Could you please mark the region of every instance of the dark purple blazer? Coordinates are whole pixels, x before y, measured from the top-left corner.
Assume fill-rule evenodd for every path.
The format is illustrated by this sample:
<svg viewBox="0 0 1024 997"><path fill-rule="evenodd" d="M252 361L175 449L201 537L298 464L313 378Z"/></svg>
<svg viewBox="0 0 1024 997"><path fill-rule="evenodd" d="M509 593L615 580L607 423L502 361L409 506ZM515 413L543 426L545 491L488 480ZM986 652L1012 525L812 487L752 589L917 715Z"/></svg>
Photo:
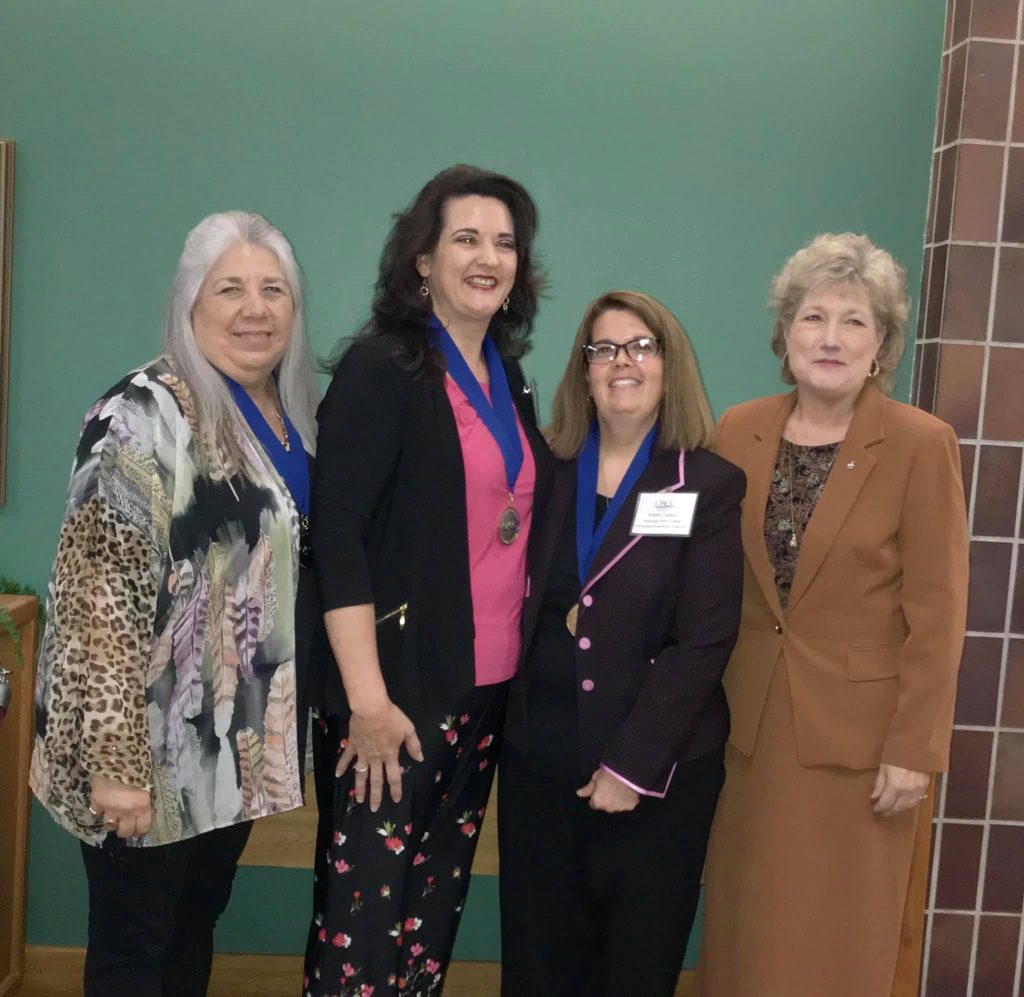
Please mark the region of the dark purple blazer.
<svg viewBox="0 0 1024 997"><path fill-rule="evenodd" d="M578 744L581 775L587 777L601 765L642 794L664 796L676 766L724 745L730 720L720 680L736 640L742 600L743 566L739 507L746 488L743 471L704 448L684 453L658 449L624 504L597 553L581 594L576 640ZM534 508L529 553L529 586L523 613L523 662L511 686L506 738L524 751L530 680L530 654L552 557L575 491L576 462L563 460L556 469L548 502ZM639 492L697 490L699 496L690 538L629 535Z"/></svg>

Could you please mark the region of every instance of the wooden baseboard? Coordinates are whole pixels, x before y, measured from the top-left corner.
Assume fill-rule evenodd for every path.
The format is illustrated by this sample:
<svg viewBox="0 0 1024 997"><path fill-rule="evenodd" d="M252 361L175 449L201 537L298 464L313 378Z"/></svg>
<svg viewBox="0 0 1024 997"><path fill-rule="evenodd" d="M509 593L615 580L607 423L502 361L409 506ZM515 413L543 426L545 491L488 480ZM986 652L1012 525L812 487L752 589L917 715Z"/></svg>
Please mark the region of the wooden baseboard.
<svg viewBox="0 0 1024 997"><path fill-rule="evenodd" d="M302 957L218 953L215 957L208 997L279 997L297 992L302 970ZM26 952L25 982L16 997L80 997L84 955L83 949L29 946ZM455 962L450 968L443 997L500 997L500 967L499 963ZM693 973L685 972L675 997L694 997Z"/></svg>

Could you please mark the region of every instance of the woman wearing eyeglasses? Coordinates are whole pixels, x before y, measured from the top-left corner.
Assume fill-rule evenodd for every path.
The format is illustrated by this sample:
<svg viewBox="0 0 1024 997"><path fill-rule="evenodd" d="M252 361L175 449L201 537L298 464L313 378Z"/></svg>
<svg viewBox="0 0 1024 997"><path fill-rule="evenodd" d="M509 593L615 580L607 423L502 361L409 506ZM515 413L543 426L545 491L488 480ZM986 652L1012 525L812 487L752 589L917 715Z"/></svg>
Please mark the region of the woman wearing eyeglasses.
<svg viewBox="0 0 1024 997"><path fill-rule="evenodd" d="M740 507L746 485L742 471L707 450L714 426L691 345L679 323L665 307L646 294L614 290L588 306L554 401L553 421L546 434L559 463L547 502L536 504L529 550L529 587L523 613L524 662L512 684L499 782L503 997L641 993L648 997L673 995L693 918L711 820L723 778L723 749L729 722L720 679L736 639L742 594Z"/></svg>

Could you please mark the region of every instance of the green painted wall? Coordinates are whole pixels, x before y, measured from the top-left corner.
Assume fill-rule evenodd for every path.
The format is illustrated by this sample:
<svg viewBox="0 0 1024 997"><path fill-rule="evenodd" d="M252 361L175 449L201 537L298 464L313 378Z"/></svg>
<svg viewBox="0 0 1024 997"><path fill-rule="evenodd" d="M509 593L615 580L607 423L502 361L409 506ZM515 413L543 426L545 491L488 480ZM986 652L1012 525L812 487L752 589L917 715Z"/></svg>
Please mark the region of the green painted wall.
<svg viewBox="0 0 1024 997"><path fill-rule="evenodd" d="M504 170L526 183L541 205L541 247L552 281L527 367L548 404L584 304L613 285L650 291L676 310L695 342L715 409L779 388L763 303L770 277L787 255L820 229L868 231L919 275L944 5L923 0L773 0L495 0L491 2L382 0L4 0L0 7L0 134L18 140L8 503L0 512L0 571L42 588L50 566L78 422L90 402L125 370L155 353L163 302L184 234L203 214L237 206L264 212L292 237L308 277L312 336L323 354L363 318L388 219L434 171L460 160ZM81 942L83 890L76 848L37 808L32 843L30 940ZM294 949L307 892L303 875L244 870L220 940L234 948ZM475 889L460 952L493 953L493 882ZM243 897L266 885L288 913L280 928L257 923Z"/></svg>

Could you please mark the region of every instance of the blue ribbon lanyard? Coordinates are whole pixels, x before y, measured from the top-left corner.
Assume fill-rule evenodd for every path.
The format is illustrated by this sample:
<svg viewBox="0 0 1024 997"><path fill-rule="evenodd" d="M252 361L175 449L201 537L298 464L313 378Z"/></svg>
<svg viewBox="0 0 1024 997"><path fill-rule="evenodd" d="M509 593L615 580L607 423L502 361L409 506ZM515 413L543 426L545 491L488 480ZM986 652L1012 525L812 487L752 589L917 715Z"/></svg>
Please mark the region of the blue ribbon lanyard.
<svg viewBox="0 0 1024 997"><path fill-rule="evenodd" d="M279 440L254 402L242 386L226 375L222 374L241 413L287 487L301 515L308 515L310 503L310 480L308 459L299 433L283 410L282 415L291 449L286 451L283 443Z"/></svg>
<svg viewBox="0 0 1024 997"><path fill-rule="evenodd" d="M595 529L594 525L597 490L600 433L596 417L591 424L587 439L577 461L576 524L577 561L580 584L584 585L594 559L612 523L649 462L659 427L657 421L641 443L603 516Z"/></svg>
<svg viewBox="0 0 1024 997"><path fill-rule="evenodd" d="M483 352L489 374L491 400L488 399L450 335L437 318L432 315L429 324L430 344L440 348L444 355L448 371L477 413L501 450L504 463L510 502L514 494L514 489L524 458L515 409L506 374L498 349L489 334L484 337Z"/></svg>

